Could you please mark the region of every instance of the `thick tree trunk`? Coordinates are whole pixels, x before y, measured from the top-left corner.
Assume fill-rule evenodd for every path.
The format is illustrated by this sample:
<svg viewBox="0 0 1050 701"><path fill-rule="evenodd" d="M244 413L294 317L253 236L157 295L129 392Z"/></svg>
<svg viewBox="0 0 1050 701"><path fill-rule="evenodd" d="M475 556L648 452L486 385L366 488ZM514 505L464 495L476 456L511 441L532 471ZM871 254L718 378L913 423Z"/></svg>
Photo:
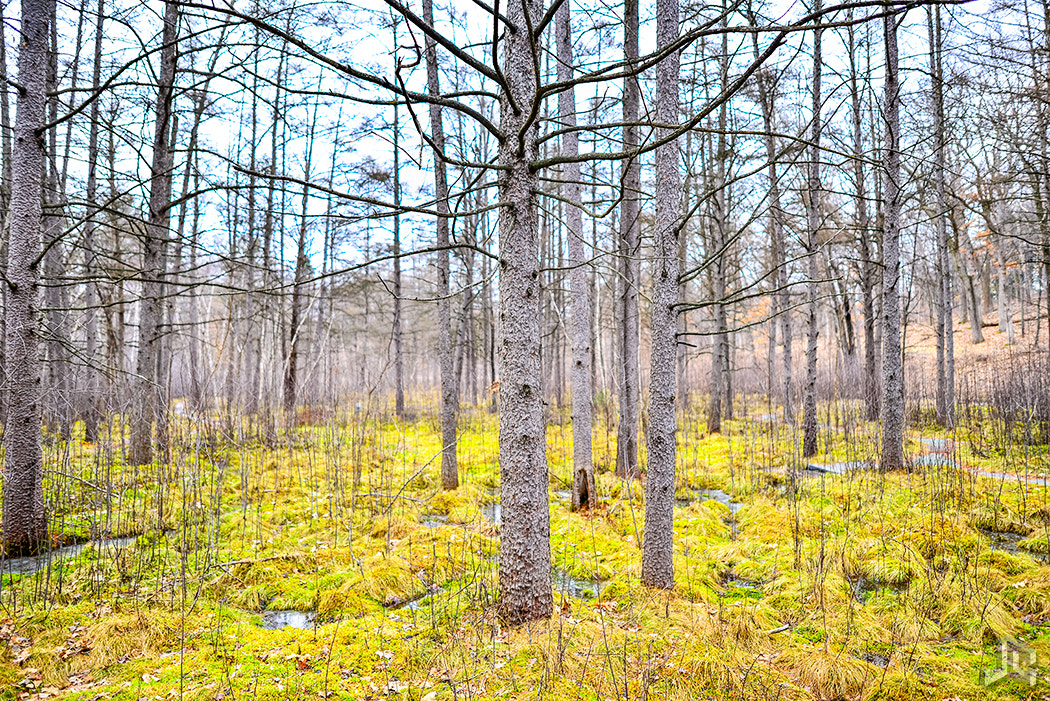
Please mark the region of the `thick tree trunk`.
<svg viewBox="0 0 1050 701"><path fill-rule="evenodd" d="M553 607L545 428L543 418L543 389L540 364L541 310L537 193L540 182L530 163L538 157L537 124L528 122L538 87L528 30L505 33L503 71L511 92L501 95L500 126L504 136L499 146L500 243L499 296L500 427L499 444L502 514L499 584L501 617L513 624L550 616ZM541 0L525 0L507 5L508 19L520 29L537 25L542 9Z"/></svg>
<svg viewBox="0 0 1050 701"><path fill-rule="evenodd" d="M597 504L592 459L592 357L590 283L581 207L581 170L578 162L564 165L564 195L567 205L565 216L568 240L570 275L571 384L572 388L573 471L572 510L586 509ZM571 39L570 3L565 1L558 11L556 30L559 81L566 82L572 79L573 57ZM568 156L578 155L578 136L572 129L577 125L575 92L572 88L559 93L559 107L561 128L570 130L562 138L562 154Z"/></svg>
<svg viewBox="0 0 1050 701"><path fill-rule="evenodd" d="M646 482L646 505L641 580L648 586L668 590L674 586L673 551L673 513L675 486L676 435L676 355L677 305L679 293L679 255L680 181L678 148L674 140L656 149L656 219L654 231L655 261L652 313L647 477ZM679 55L673 51L656 67L657 97L656 114L658 123L665 125L677 124L679 99ZM657 46L669 46L679 37L679 0L657 0ZM665 138L671 130L663 126L657 130L657 138Z"/></svg>
<svg viewBox="0 0 1050 701"><path fill-rule="evenodd" d="M39 275L36 264L41 248L43 174L45 165L45 144L42 132L45 118L49 12L47 0L23 0L21 7L21 37L18 64L18 82L22 89L18 93L14 140L7 276L6 339L6 375L9 403L5 439L3 499L3 539L5 554L38 550L45 544L47 527L42 484L41 413L41 369L39 351Z"/></svg>
<svg viewBox="0 0 1050 701"><path fill-rule="evenodd" d="M898 77L898 50L896 26L896 16L891 14L884 19L884 31L886 58L884 117L886 127L884 165L884 194L883 239L882 245L884 268L883 301L883 343L882 468L885 472L904 468L903 445L905 416L901 338L900 289L901 272L900 245L901 182L899 117L900 101Z"/></svg>
<svg viewBox="0 0 1050 701"><path fill-rule="evenodd" d="M12 175L12 133L10 117L10 91L3 89L0 93L0 155L2 155L2 171L0 171L0 232L8 232L10 218ZM0 426L6 427L7 421L6 340L6 312L0 319ZM0 80L6 85L8 81L8 73L6 42L6 25L2 8L0 8ZM8 258L8 236L0 236L0 271L5 277ZM7 310L8 285L0 284L0 302Z"/></svg>
<svg viewBox="0 0 1050 701"><path fill-rule="evenodd" d="M620 374L619 418L617 440L616 474L622 477L637 478L641 475L638 463L638 435L640 394L638 289L640 282L640 209L638 195L640 188L640 166L637 157L629 157L622 163L619 245L621 298L617 309L622 316L619 320ZM629 76L624 79L623 98L623 150L630 152L638 146L638 130L634 123L638 121L640 90L637 77ZM624 52L626 62L631 63L637 60L639 49L639 27L638 0L625 0Z"/></svg>
<svg viewBox="0 0 1050 701"><path fill-rule="evenodd" d="M814 30L813 74L812 79L812 130L807 188L807 218L808 222L807 255L807 311L808 319L806 365L806 380L803 401L803 457L813 457L817 451L817 435L816 396L818 327L817 310L818 282L817 253L821 223L820 143L822 130L821 103L822 98L821 87L822 60L821 51L821 30L819 24ZM821 0L815 0L813 12L821 12Z"/></svg>
<svg viewBox="0 0 1050 701"><path fill-rule="evenodd" d="M438 298L439 354L441 397L440 416L442 436L442 455L441 474L443 489L456 489L459 484L457 457L457 417L459 405L458 387L456 382L451 332L449 232L447 214L449 210L446 164L444 160L445 139L440 105L430 104L429 109L434 156L435 198L438 215L436 223L438 270ZM437 97L440 93L437 52L435 41L427 35L425 43L428 94ZM424 21L433 26L433 0L423 0ZM501 225L507 212L501 211ZM537 279L536 297L540 298ZM542 393L538 383L534 391ZM504 131L511 135L515 131Z"/></svg>
<svg viewBox="0 0 1050 701"><path fill-rule="evenodd" d="M143 286L139 317L139 349L136 364L136 388L135 406L132 412L129 463L133 465L147 465L153 458L152 430L154 422L161 420L161 389L158 383L158 368L163 312L164 277L166 271L165 242L168 237L172 180L172 155L169 137L171 121L172 93L176 67L177 54L178 4L169 0L165 5L154 135L148 220L143 248Z"/></svg>

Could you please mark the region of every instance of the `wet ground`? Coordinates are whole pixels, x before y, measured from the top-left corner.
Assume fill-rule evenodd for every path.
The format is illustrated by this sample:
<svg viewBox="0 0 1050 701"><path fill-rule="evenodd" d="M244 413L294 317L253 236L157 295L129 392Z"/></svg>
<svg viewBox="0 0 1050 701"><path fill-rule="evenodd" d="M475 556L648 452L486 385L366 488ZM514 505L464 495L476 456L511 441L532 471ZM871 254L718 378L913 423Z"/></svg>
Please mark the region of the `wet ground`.
<svg viewBox="0 0 1050 701"><path fill-rule="evenodd" d="M58 564L63 560L77 556L91 545L101 551L122 549L137 541L139 535L122 537L92 540L55 549L39 555L0 560L0 573L28 575Z"/></svg>

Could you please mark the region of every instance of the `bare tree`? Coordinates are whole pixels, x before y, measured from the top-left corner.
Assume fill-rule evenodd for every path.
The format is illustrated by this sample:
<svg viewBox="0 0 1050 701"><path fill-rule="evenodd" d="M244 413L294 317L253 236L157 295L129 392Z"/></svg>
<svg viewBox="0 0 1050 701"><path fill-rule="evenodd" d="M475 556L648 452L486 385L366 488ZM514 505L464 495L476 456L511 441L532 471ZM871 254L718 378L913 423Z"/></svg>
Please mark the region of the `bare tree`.
<svg viewBox="0 0 1050 701"><path fill-rule="evenodd" d="M172 0L165 2L164 22L156 103L149 201L149 217L144 238L142 265L143 291L139 315L139 347L136 365L136 405L132 411L129 462L134 465L149 464L153 458L153 425L163 421L159 377L164 285L172 183L172 152L170 136L171 129L173 90L177 60L178 4Z"/></svg>

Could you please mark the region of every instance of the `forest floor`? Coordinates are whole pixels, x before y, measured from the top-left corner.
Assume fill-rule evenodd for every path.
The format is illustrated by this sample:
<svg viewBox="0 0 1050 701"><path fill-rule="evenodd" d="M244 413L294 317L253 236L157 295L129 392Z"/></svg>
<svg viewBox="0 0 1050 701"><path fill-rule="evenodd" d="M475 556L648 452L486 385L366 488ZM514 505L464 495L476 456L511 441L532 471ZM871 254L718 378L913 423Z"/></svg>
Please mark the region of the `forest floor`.
<svg viewBox="0 0 1050 701"><path fill-rule="evenodd" d="M458 445L462 486L451 493L439 490L439 434L435 421L314 415L276 444L218 419L179 420L173 435L173 462L139 470L119 465L119 438L98 444L56 443L47 452L56 542L81 543L36 560L7 561L0 591L0 698L65 699L501 699L1046 699L1050 693L1050 565L1050 504L1042 474L1047 466L1045 446L1005 456L990 454L967 436L912 430L907 447L913 470L889 475L863 467L876 456L876 426L825 412L847 428L822 428L818 470L799 458L800 436L763 409L726 424L724 435L706 435L702 420L686 416L681 430L675 519L675 590L657 593L639 584L645 489L613 477L613 429L601 421L594 438L600 503L588 513L569 513L571 429L556 410L547 434L555 614L548 620L518 627L501 626L496 607L500 518L495 416L481 409L465 413ZM997 680L1004 643L1013 674ZM839 464L842 475L820 471Z"/></svg>

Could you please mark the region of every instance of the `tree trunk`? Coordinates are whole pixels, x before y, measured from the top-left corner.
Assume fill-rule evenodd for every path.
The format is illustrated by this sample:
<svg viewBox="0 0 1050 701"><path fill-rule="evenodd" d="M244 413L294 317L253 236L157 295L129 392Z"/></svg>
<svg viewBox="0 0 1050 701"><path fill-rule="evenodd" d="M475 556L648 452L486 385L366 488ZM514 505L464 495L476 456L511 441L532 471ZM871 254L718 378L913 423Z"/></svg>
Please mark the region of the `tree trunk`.
<svg viewBox="0 0 1050 701"><path fill-rule="evenodd" d="M12 133L10 117L10 91L3 89L0 93L0 156L2 156L2 171L0 171L0 232L9 232L12 178ZM6 342L6 312L0 319L0 426L7 427L7 419ZM9 75L7 61L5 22L3 10L0 7L0 79L6 86ZM8 254L8 237L3 235L0 239L0 272L6 277ZM6 311L8 296L8 285L0 283L0 302Z"/></svg>
<svg viewBox="0 0 1050 701"><path fill-rule="evenodd" d="M729 346L727 312L724 302L727 292L727 281L729 230L727 163L729 156L727 148L728 106L724 101L719 108L718 122L717 153L712 154L717 181L713 200L714 212L713 216L714 236L713 293L714 297L715 333L712 354L711 386L708 411L708 430L713 433L720 433L723 414L731 415L731 397L729 393ZM721 90L725 90L729 82L729 60L728 35L723 33L719 64L719 78Z"/></svg>
<svg viewBox="0 0 1050 701"><path fill-rule="evenodd" d="M44 267L47 283L45 288L47 359L51 412L58 425L61 439L70 440L73 413L71 400L67 340L70 335L68 325L68 302L62 278L64 268L62 235L63 231L63 201L58 170L57 126L48 131L47 138L49 155L45 181L44 198L47 205L44 213L45 245ZM48 64L48 121L54 123L58 116L58 101L57 2L52 2L49 9L51 42Z"/></svg>
<svg viewBox="0 0 1050 701"><path fill-rule="evenodd" d="M680 181L678 148L674 140L656 148L656 219L654 231L655 263L652 309L647 484L641 580L646 586L670 590L674 585L673 552L673 513L675 486L676 435L676 357L677 305L679 293L679 257ZM656 116L661 125L677 125L679 100L679 54L672 52L656 66L657 99ZM657 46L670 46L677 40L679 32L679 0L657 0ZM657 138L667 138L670 128L662 127L656 130Z"/></svg>
<svg viewBox="0 0 1050 701"><path fill-rule="evenodd" d="M91 206L97 199L97 167L100 100L95 98L91 103L87 161L88 170L85 197L88 207L85 216L84 242L85 312L85 367L86 377L84 397L80 411L85 425L85 440L96 443L98 427L101 417L101 408L99 395L100 385L96 367L98 352L98 288L93 279L96 267L95 232L97 224L95 219L101 212ZM92 76L92 92L97 94L101 80L101 73L104 21L104 0L98 0Z"/></svg>
<svg viewBox="0 0 1050 701"><path fill-rule="evenodd" d="M153 457L152 430L154 422L161 419L161 389L158 383L158 368L166 261L165 256L165 242L168 237L170 211L172 155L169 137L171 121L172 95L177 56L178 4L169 0L165 5L164 25L161 50L150 187L149 214L143 248L143 286L139 318L139 349L136 364L136 405L132 412L129 463L133 465L149 464Z"/></svg>
<svg viewBox="0 0 1050 701"><path fill-rule="evenodd" d="M640 166L636 157L630 156L622 163L619 249L622 292L618 310L621 315L619 346L621 352L619 414L616 473L620 477L636 478L640 476L638 461L638 435L640 394L638 289L640 281L640 227L639 214ZM628 153L638 147L638 131L634 123L638 121L640 89L637 77L629 76L624 79L623 96L623 147ZM631 64L638 59L639 29L638 0L625 0L624 52L626 63Z"/></svg>
<svg viewBox="0 0 1050 701"><path fill-rule="evenodd" d="M757 84L763 119L764 138L769 186L771 244L771 267L775 272L774 280L779 291L774 294L772 311L774 315L778 312L784 317L782 322L774 317L770 321L768 354L770 398L774 396L776 329L777 323L785 323L783 338L785 356L790 357L790 343L789 332L786 327L788 315L787 278L783 217L778 174L775 129L775 102L777 85L771 83L775 74L772 70L760 73ZM790 400L789 385L784 385L785 420L789 419L788 409ZM759 54L758 39L756 34L753 39L756 58Z"/></svg>
<svg viewBox="0 0 1050 701"><path fill-rule="evenodd" d="M459 400L455 374L451 332L449 231L447 214L449 210L446 164L444 160L445 139L440 106L430 103L429 110L434 161L435 197L438 215L436 223L436 241L438 249L438 299L439 353L441 397L440 418L442 437L442 452L441 475L443 489L455 489L459 486L457 451L457 419ZM440 95L436 42L428 35L425 40L428 95L435 96ZM424 21L433 26L433 0L423 0ZM508 212L500 211L501 225ZM534 391L541 393L541 386L537 384ZM505 130L505 134L514 134L514 130ZM536 295L539 300L538 281ZM543 402L539 393L537 401Z"/></svg>
<svg viewBox="0 0 1050 701"><path fill-rule="evenodd" d="M882 469L887 472L904 468L903 446L904 430L904 395L901 338L900 285L901 276L900 241L901 184L899 115L900 103L898 76L898 50L895 14L890 14L884 20L884 31L886 58L884 117L886 126L884 168L883 259L884 263L883 308L883 398Z"/></svg>
<svg viewBox="0 0 1050 701"><path fill-rule="evenodd" d="M540 180L530 164L538 157L536 123L530 123L529 105L533 105L538 88L529 31L505 33L503 71L511 92L501 95L500 126L504 136L499 145L500 244L499 295L500 428L499 443L502 513L499 583L501 617L513 624L550 616L553 605L551 577L550 522L548 503L548 478L540 355L541 322L537 192ZM541 0L525 0L507 5L508 19L519 28L537 26L542 8Z"/></svg>
<svg viewBox="0 0 1050 701"><path fill-rule="evenodd" d="M938 362L937 377L938 382L936 403L939 422L950 429L955 423L954 394L954 336L952 270L946 219L949 206L946 191L946 153L944 115L942 33L940 6L928 8L928 14L931 54L931 70L933 94L935 155L934 164L934 173L938 212L935 221L937 240L937 264L940 280L938 287L939 298L937 358Z"/></svg>
<svg viewBox="0 0 1050 701"><path fill-rule="evenodd" d="M400 208L401 200L400 165L400 132L398 104L396 100L393 105L393 196L395 209L393 217L393 313L393 326L392 330L394 351L395 396L395 413L399 420L404 420L405 416L402 303L401 236L400 232L401 216ZM393 32L393 46L397 48L397 25L395 21ZM395 49L395 70L397 58Z"/></svg>
<svg viewBox="0 0 1050 701"><path fill-rule="evenodd" d="M45 144L41 133L45 119L49 13L47 0L21 0L21 37L18 64L18 81L22 89L18 93L14 140L7 276L6 339L6 375L9 403L6 429L3 495L3 538L5 555L38 550L45 544L47 527L42 482L41 413L41 369L39 351L38 319L39 309L38 294L39 276L35 262L40 253L42 221L42 180L45 164Z"/></svg>
<svg viewBox="0 0 1050 701"><path fill-rule="evenodd" d="M877 365L876 320L874 293L876 274L876 263L871 246L865 174L860 90L855 56L857 51L854 27L851 23L848 27L848 55L850 63L849 83L850 87L855 188L855 215L856 235L860 256L859 272L864 326L864 384L865 418L869 421L878 420L879 408ZM847 16L851 22L853 15L851 10Z"/></svg>
<svg viewBox="0 0 1050 701"><path fill-rule="evenodd" d="M816 398L818 324L817 315L818 277L817 254L821 224L820 142L822 130L821 117L821 77L822 67L821 44L821 31L819 20L814 32L812 94L812 125L811 148L807 187L807 218L808 222L807 255L807 310L808 318L806 368L806 380L803 401L803 457L813 457L817 452L817 431ZM821 0L815 0L812 12L821 12Z"/></svg>
<svg viewBox="0 0 1050 701"><path fill-rule="evenodd" d="M564 197L568 207L565 216L568 240L570 275L571 386L572 390L573 474L572 511L586 509L597 504L592 459L592 357L590 284L581 208L581 169L579 163L567 163L564 167ZM558 61L558 81L565 82L571 81L573 60L571 37L570 2L565 2L558 10L556 33ZM578 135L573 129L576 125L576 105L574 88L559 93L559 117L563 129L569 130L562 138L562 154L566 156L578 155Z"/></svg>

